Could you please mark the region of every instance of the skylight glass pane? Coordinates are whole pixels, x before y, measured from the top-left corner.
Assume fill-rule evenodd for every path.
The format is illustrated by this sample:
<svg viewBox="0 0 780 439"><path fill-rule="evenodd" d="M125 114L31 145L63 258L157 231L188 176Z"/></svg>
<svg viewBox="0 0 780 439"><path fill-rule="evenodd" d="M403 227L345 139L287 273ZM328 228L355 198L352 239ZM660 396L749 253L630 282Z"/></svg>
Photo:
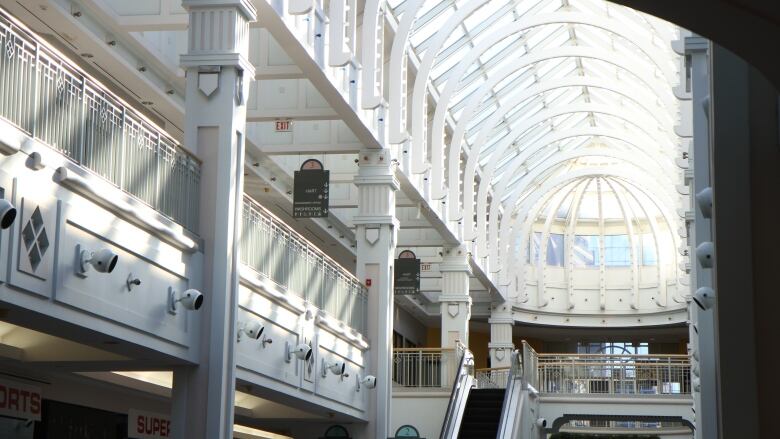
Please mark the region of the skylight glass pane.
<svg viewBox="0 0 780 439"><path fill-rule="evenodd" d="M550 233L548 237L548 244L546 261L548 266L554 266L563 267L564 263L564 235L554 233Z"/></svg>
<svg viewBox="0 0 780 439"><path fill-rule="evenodd" d="M640 239L642 251L642 264L646 266L654 266L658 264L656 248L655 242L652 234L642 234Z"/></svg>
<svg viewBox="0 0 780 439"><path fill-rule="evenodd" d="M630 242L628 235L606 235L604 237L605 265L614 267L631 265Z"/></svg>
<svg viewBox="0 0 780 439"><path fill-rule="evenodd" d="M599 242L599 237L591 235L575 235L572 247L573 265L576 267L597 267L600 265Z"/></svg>

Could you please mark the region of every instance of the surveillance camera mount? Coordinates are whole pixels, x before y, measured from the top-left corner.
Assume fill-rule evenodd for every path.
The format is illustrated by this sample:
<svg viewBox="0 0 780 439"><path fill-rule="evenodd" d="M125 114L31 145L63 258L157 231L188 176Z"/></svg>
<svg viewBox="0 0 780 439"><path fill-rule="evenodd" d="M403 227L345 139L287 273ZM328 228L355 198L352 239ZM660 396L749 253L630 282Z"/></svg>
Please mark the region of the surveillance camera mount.
<svg viewBox="0 0 780 439"><path fill-rule="evenodd" d="M292 347L289 341L285 341L285 362L287 363L291 363L293 354L292 351Z"/></svg>
<svg viewBox="0 0 780 439"><path fill-rule="evenodd" d="M140 286L141 282L140 278L134 277L132 273L130 273L127 278L126 283L128 291L132 291L133 286Z"/></svg>
<svg viewBox="0 0 780 439"><path fill-rule="evenodd" d="M172 287L168 287L168 313L172 315L176 315L177 313L177 309L176 302L177 304L176 296L176 292Z"/></svg>

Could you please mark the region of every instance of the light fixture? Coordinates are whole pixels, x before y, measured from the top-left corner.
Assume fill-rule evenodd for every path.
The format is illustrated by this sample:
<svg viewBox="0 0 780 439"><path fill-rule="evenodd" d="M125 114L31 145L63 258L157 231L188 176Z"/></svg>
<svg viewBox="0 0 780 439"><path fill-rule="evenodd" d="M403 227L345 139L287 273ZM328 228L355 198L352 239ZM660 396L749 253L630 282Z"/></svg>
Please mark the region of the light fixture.
<svg viewBox="0 0 780 439"><path fill-rule="evenodd" d="M377 381L375 376L369 375L361 377L359 373L356 377L356 392L360 392L361 385L369 389L375 389Z"/></svg>
<svg viewBox="0 0 780 439"><path fill-rule="evenodd" d="M177 312L177 304L180 303L186 310L198 310L202 307L204 299L203 295L200 291L193 289L188 289L180 293L169 287L168 298L168 312L175 315Z"/></svg>
<svg viewBox="0 0 780 439"><path fill-rule="evenodd" d="M12 225L16 218L17 214L17 210L10 201L4 199L0 199L0 229L8 229Z"/></svg>
<svg viewBox="0 0 780 439"><path fill-rule="evenodd" d="M289 342L286 342L285 350L286 356L286 362L291 362L293 356L300 360L304 360L306 362L310 361L313 351L310 345L303 343L297 345L293 347Z"/></svg>
<svg viewBox="0 0 780 439"><path fill-rule="evenodd" d="M94 253L87 250L80 250L79 254L80 256L79 266L80 274L85 275L89 271L90 266L100 273L111 273L117 265L118 259L118 255L108 248L103 248Z"/></svg>
<svg viewBox="0 0 780 439"><path fill-rule="evenodd" d="M346 366L345 362L338 360L332 363L327 363L324 358L322 361L322 377L327 377L327 371L329 370L335 375L340 376L344 375L345 376L349 376L345 374Z"/></svg>

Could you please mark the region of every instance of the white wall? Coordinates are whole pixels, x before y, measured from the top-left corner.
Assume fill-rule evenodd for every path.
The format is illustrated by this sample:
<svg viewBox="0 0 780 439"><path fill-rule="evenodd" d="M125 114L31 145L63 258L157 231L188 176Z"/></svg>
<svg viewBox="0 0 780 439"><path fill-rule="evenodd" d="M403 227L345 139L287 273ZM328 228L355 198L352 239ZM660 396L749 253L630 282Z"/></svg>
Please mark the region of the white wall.
<svg viewBox="0 0 780 439"><path fill-rule="evenodd" d="M398 428L404 425L413 425L419 432L421 437L429 439L437 439L440 434L450 396L449 392L397 392L393 394L392 407L392 414L391 433L395 433Z"/></svg>

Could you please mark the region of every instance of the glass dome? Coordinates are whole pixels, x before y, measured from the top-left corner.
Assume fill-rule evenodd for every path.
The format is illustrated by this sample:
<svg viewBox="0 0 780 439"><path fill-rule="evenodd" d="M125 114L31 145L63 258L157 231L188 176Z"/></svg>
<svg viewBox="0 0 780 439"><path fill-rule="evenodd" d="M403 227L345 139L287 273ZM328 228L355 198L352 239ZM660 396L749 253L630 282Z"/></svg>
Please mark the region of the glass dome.
<svg viewBox="0 0 780 439"><path fill-rule="evenodd" d="M531 227L531 234L527 239L526 261L537 266L546 265L561 268L570 264L572 268L604 268L659 265L659 254L663 255L664 262L674 265L675 253L673 243L675 232L656 203L645 193L628 182L618 178L597 176L580 178L550 195Z"/></svg>

